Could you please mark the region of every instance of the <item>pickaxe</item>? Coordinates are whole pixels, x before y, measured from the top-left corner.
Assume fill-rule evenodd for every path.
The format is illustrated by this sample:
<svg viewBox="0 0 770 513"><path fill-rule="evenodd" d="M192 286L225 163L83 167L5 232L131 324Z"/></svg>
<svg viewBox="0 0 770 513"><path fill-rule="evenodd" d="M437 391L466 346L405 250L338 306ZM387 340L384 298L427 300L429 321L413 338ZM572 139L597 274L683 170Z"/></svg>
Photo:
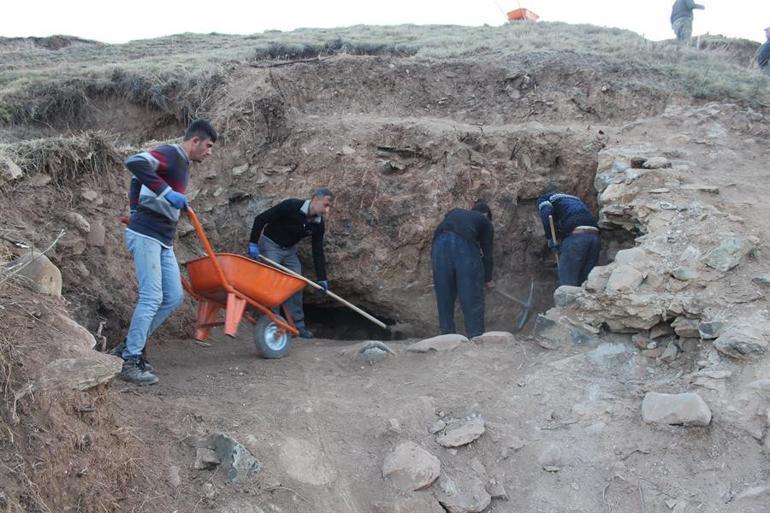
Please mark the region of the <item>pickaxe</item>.
<svg viewBox="0 0 770 513"><path fill-rule="evenodd" d="M516 331L520 331L527 322L529 313L533 306L534 288L534 281L532 281L530 287L529 294L527 300L523 301L495 287L494 290L504 297L521 305L523 309L521 316L516 325Z"/></svg>

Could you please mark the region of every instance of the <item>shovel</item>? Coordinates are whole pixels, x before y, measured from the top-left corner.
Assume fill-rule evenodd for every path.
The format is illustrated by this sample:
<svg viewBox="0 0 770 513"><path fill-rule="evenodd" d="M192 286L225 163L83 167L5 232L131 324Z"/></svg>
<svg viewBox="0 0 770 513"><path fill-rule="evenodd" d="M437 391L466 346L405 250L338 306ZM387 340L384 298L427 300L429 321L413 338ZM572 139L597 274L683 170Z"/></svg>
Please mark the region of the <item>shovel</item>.
<svg viewBox="0 0 770 513"><path fill-rule="evenodd" d="M523 301L495 287L494 290L504 297L522 306L522 313L516 325L516 330L517 332L521 330L527 322L530 311L533 307L534 287L534 281L532 281L530 287L529 294L527 300Z"/></svg>

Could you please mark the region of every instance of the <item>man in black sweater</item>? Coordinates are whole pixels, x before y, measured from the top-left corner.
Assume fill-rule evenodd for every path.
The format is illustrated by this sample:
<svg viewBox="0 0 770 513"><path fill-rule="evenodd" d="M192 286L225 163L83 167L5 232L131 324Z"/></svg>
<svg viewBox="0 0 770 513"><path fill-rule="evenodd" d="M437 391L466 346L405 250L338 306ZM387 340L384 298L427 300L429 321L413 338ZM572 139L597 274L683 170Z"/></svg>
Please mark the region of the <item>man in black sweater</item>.
<svg viewBox="0 0 770 513"><path fill-rule="evenodd" d="M318 284L328 291L328 285L323 240L325 229L323 216L327 215L334 196L328 188L319 188L312 196L311 200L287 199L255 217L251 232L248 253L251 258L257 259L260 254L288 268L297 273L301 273L301 264L297 255L296 244L304 237L311 236L312 252ZM312 338L313 334L305 326L301 291L287 300L286 305L302 338Z"/></svg>
<svg viewBox="0 0 770 513"><path fill-rule="evenodd" d="M436 296L441 334L456 333L454 318L454 305L458 294L463 314L466 331L469 338L484 334L484 283L491 288L494 284L492 280L493 262L493 245L494 231L491 221L492 215L488 206L482 202L477 202L472 210L454 209L448 212L435 231L432 246L432 260L434 287Z"/></svg>
<svg viewBox="0 0 770 513"><path fill-rule="evenodd" d="M679 42L688 42L692 34L693 12L696 9L705 9L705 6L694 2L694 0L675 0L673 5L670 19L672 28Z"/></svg>

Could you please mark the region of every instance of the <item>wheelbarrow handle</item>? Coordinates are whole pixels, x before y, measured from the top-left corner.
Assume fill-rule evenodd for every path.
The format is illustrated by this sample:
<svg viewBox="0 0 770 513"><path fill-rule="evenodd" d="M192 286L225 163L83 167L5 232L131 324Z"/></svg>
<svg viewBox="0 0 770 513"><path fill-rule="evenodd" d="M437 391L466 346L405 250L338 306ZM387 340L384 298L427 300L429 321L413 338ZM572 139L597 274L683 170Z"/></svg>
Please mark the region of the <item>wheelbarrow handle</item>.
<svg viewBox="0 0 770 513"><path fill-rule="evenodd" d="M217 273L220 283L225 290L229 292L234 292L234 290L226 278L224 273L220 266L212 247L209 241L197 216L191 207L187 206L186 211L194 228L202 243L206 252L210 259Z"/></svg>
<svg viewBox="0 0 770 513"><path fill-rule="evenodd" d="M259 258L271 265L295 277L304 281L308 284L317 289L323 290L326 294L364 317L384 329L387 329L387 325L361 309L337 295L330 291L326 290L318 284L295 272L260 254Z"/></svg>

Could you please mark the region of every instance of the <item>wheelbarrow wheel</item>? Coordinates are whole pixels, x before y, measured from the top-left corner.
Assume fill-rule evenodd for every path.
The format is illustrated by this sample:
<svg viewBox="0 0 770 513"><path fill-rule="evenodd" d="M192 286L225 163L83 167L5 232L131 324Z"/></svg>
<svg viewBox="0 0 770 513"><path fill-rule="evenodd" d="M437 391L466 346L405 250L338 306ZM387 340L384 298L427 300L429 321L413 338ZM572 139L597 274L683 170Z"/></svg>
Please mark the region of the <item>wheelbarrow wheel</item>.
<svg viewBox="0 0 770 513"><path fill-rule="evenodd" d="M262 356L267 359L278 359L283 357L289 353L292 345L292 338L290 333L279 326L268 317L264 315L260 317L255 326L255 344L257 349ZM285 319L279 316L282 321Z"/></svg>

